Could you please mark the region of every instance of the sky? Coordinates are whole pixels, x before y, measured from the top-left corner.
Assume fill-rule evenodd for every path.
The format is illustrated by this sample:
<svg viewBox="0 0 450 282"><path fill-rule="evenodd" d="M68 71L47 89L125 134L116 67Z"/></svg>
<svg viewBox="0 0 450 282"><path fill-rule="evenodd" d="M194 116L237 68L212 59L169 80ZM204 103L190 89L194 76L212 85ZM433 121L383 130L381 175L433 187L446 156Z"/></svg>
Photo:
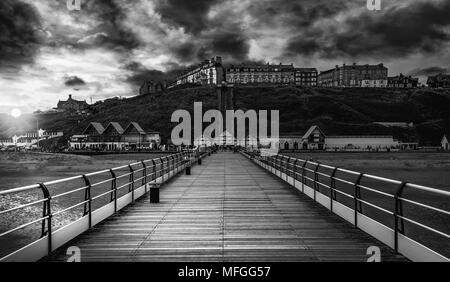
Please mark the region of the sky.
<svg viewBox="0 0 450 282"><path fill-rule="evenodd" d="M137 95L140 84L146 80L170 79L183 68L217 55L222 57L226 64L245 62L293 63L298 67L316 67L320 72L345 63L384 63L389 69L389 75L408 74L420 77L422 82L429 75L450 71L450 0L381 0L381 11L367 10L366 0L136 0L81 0L81 10L68 10L66 0L0 0L0 113L8 113L15 108L28 112L51 109L60 100L66 100L69 94L79 100L96 101L113 97L128 97Z"/></svg>

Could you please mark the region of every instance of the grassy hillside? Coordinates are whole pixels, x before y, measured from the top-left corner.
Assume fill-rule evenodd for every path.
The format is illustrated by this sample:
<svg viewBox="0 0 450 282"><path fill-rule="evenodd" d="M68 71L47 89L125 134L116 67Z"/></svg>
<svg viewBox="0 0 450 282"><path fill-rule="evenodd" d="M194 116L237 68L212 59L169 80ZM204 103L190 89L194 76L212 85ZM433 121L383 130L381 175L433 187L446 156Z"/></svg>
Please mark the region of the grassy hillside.
<svg viewBox="0 0 450 282"><path fill-rule="evenodd" d="M328 134L346 135L357 134L389 134L406 141L418 140L425 144L438 144L444 132L450 132L450 90L436 90L427 89L405 90L400 91L381 89L330 89L308 88L287 88L239 88L235 90L236 108L242 108L267 109L267 108L280 110L280 131L285 134L297 134L305 132L310 125L317 124ZM416 126L410 129L390 128L372 124L374 122L413 122Z"/></svg>
<svg viewBox="0 0 450 282"><path fill-rule="evenodd" d="M435 90L427 89L405 90L368 89L333 89L284 87L280 88L268 87L237 87L234 92L236 109L255 109L280 110L280 130L282 134L302 134L311 124L317 124L323 128L326 134L388 134L405 141L419 140L424 145L438 144L443 134L450 131L450 90ZM80 133L90 121L104 122L117 121L124 125L130 121L137 121L147 130L156 130L161 132L164 139L169 138L171 130L175 124L170 123L171 113L177 109L185 109L192 112L194 101L202 101L205 110L217 107L217 99L214 89L206 87L193 87L191 88L174 90L157 96L147 96L121 100L107 100L92 106L92 115L86 118L64 114L29 115L17 120L5 115L0 117L0 136L7 136L35 128L37 117L42 128L57 130L62 130L68 135ZM377 121L395 122L413 122L416 126L410 129L388 128L372 124Z"/></svg>

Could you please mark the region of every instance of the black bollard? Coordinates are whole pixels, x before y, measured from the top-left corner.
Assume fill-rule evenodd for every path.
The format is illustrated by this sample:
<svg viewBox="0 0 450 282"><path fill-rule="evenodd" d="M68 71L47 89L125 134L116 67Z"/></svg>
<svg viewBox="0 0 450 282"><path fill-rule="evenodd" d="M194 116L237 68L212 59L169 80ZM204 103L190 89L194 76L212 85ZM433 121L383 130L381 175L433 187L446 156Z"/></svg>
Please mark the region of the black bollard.
<svg viewBox="0 0 450 282"><path fill-rule="evenodd" d="M202 159L200 157L198 160L198 165L202 165Z"/></svg>
<svg viewBox="0 0 450 282"><path fill-rule="evenodd" d="M190 164L186 166L186 175L191 175L191 168Z"/></svg>
<svg viewBox="0 0 450 282"><path fill-rule="evenodd" d="M150 192L150 203L159 203L160 201L160 186L159 184L155 184L151 187Z"/></svg>

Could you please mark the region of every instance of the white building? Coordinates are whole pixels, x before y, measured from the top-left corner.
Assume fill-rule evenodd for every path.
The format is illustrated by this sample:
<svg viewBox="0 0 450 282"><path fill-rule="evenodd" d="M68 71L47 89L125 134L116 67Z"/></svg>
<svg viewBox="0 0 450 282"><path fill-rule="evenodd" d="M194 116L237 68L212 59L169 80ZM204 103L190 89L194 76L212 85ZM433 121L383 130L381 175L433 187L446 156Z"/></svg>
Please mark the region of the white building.
<svg viewBox="0 0 450 282"><path fill-rule="evenodd" d="M10 146L22 147L27 148L36 147L39 142L61 137L65 134L62 132L54 132L40 129L35 132L28 132L22 135L15 135L9 139L0 141L0 145L5 147Z"/></svg>
<svg viewBox="0 0 450 282"><path fill-rule="evenodd" d="M279 141L279 149L284 150L296 150L303 149L303 136L297 136L293 135L291 136L280 136Z"/></svg>
<svg viewBox="0 0 450 282"><path fill-rule="evenodd" d="M387 79L373 79L375 80L368 79L364 79L362 80L361 81L361 87L372 88L378 88L387 87L388 81Z"/></svg>
<svg viewBox="0 0 450 282"><path fill-rule="evenodd" d="M370 136L328 136L317 126L315 125L310 127L306 133L302 136L284 136L280 137L280 141L279 148L282 150L327 150L331 151L336 150L340 151L344 150L349 151L367 151L374 150L383 151L399 149L401 144L391 136L380 136L376 135Z"/></svg>
<svg viewBox="0 0 450 282"><path fill-rule="evenodd" d="M325 139L325 150L338 150L363 151L378 150L383 151L395 149L399 149L399 142L392 137L394 136L326 136Z"/></svg>
<svg viewBox="0 0 450 282"><path fill-rule="evenodd" d="M448 151L450 150L449 140L447 136L445 135L444 135L441 141L441 146L443 150Z"/></svg>
<svg viewBox="0 0 450 282"><path fill-rule="evenodd" d="M145 132L137 122L131 122L124 130L118 122L110 122L105 129L101 123L95 122L91 122L85 130L79 135L73 135L69 141L69 147L73 150L84 150L88 149L93 150L106 150L110 151L123 150L128 148L135 149L156 149L161 143L160 132Z"/></svg>
<svg viewBox="0 0 450 282"><path fill-rule="evenodd" d="M189 84L214 85L220 85L224 79L224 70L222 64L222 59L219 55L208 60L203 61L202 63L186 71L182 74L177 77L175 81L168 86L168 89L178 85Z"/></svg>

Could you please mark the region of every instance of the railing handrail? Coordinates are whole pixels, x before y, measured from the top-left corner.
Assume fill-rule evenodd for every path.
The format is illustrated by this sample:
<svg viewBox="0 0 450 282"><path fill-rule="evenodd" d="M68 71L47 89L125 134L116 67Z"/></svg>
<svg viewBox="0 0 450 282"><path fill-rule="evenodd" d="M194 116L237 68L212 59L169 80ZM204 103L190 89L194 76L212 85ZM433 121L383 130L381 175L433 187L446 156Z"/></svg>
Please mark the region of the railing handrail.
<svg viewBox="0 0 450 282"><path fill-rule="evenodd" d="M287 181L288 177L291 177L291 185L295 186L297 180L301 182L301 188L303 193L306 186L310 188L314 194L314 200L316 200L316 194L320 193L329 198L327 205L333 212L333 202L343 203L333 196L336 192L352 200L354 203L352 207L348 207L354 213L354 217L351 221L358 227L358 222L359 214L363 214L361 209L363 204L394 217L394 227L391 229L394 234L394 241L392 248L398 251L399 247L399 234L411 239L404 234L404 221L432 232L433 233L444 237L450 240L450 235L436 228L429 226L430 224L418 222L409 216L404 215L403 208L403 203L407 203L417 207L424 208L444 216L450 216L450 211L423 202L419 200L411 200L404 196L404 190L408 189L425 192L429 195L450 197L450 191L425 186L358 172L324 164L314 161L290 157L278 154L269 156L262 156L257 153L244 151L249 157L279 172L278 176ZM378 204L366 199L362 199L360 193L360 189L377 193L377 194L394 199L394 206L393 210L384 208ZM375 180L379 183L394 185L395 193L389 193L368 185L362 185L361 180L363 179ZM330 181L337 181L354 187L354 194L352 195L336 188L334 183L330 185L326 182L320 181L318 177L319 175L330 179ZM353 180L343 179L345 176L336 176L336 172L345 172L347 176L352 175L357 177L357 180ZM330 192L330 196L322 193L320 187L327 188ZM449 261L450 259L434 251L431 251L436 253L439 259L445 258L444 260ZM373 221L390 228L378 220L366 215ZM319 169L324 168L332 170L332 173L328 174ZM427 249L429 247L416 243ZM311 184L307 185L308 180Z"/></svg>
<svg viewBox="0 0 450 282"><path fill-rule="evenodd" d="M446 196L450 196L450 191L448 191L441 189L416 184L407 182L406 186L413 189L420 190ZM320 165L320 167L331 169L337 169L337 171L351 174L355 175L359 175L361 173L355 171L324 164L315 161L296 158L290 158L298 161L305 162L312 165ZM399 185L403 182L401 181L389 178L378 176L366 173L363 173L364 177L376 180L387 182L391 184L397 184ZM287 157L284 155L278 155L276 156Z"/></svg>
<svg viewBox="0 0 450 282"><path fill-rule="evenodd" d="M43 203L42 214L36 219L32 220L8 230L0 232L0 237L2 237L38 223L42 223L42 231L41 238L46 236L48 240L48 254L52 253L52 233L57 232L52 230L52 218L60 214L71 211L79 207L84 206L84 213L81 218L89 217L89 228L92 228L92 201L105 197L110 197L110 204L114 203L114 212L118 212L118 191L127 189L125 195L130 195L133 203L135 199L135 191L139 189L141 194L145 191L147 193L147 184L152 184L163 183L176 173L177 173L187 165L191 165L198 159L204 158L210 151L204 152L184 150L175 154L141 161L117 167L61 179L0 191L0 196L3 196L40 189L44 197L17 206L0 211L0 216L6 214ZM52 199L55 199L72 194L78 192L84 192L85 196L74 204L57 211L52 210ZM54 195L52 195L47 187L53 185L70 182L77 180L83 180L83 184L64 192ZM111 186L106 192L100 191L99 195L91 196L91 190L99 185L109 183ZM107 178L92 184L89 177L107 173L104 178ZM118 186L117 180L124 179L125 184ZM100 209L109 205L107 204L96 208ZM69 223L58 227L62 228L71 224ZM140 183L139 188L134 184ZM39 240L32 243L33 244L39 242Z"/></svg>
<svg viewBox="0 0 450 282"><path fill-rule="evenodd" d="M110 170L116 171L119 170L123 169L128 168L129 165L133 166L140 165L143 163L141 162L147 163L161 158L153 158L121 166L103 170L92 172L85 174L88 177L110 172ZM0 191L0 196L3 195L11 194L19 192L23 192L29 190L38 189L40 188L39 184L33 184L31 185L23 186L6 190ZM82 174L76 176L58 179L45 182L42 184L49 185L47 186L58 184L75 180L78 180L83 178ZM179 152L181 153L171 154L170 156L178 155L183 153L184 152Z"/></svg>

